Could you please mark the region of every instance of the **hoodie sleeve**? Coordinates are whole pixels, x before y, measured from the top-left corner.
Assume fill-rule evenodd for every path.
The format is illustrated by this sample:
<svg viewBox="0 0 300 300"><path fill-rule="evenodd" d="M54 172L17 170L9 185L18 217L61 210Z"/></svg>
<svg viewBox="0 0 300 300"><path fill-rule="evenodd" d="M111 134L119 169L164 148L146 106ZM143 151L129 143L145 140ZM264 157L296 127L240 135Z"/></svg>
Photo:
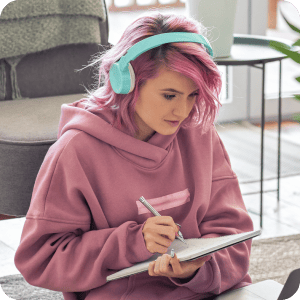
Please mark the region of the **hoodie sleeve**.
<svg viewBox="0 0 300 300"><path fill-rule="evenodd" d="M116 228L110 228L103 213L102 223L97 225L98 230L93 230L91 212L86 200L86 195L92 195L90 186L75 150L67 145L74 136L81 132L73 130L63 135L58 142L51 146L40 169L34 188L30 207L26 217L20 244L15 255L15 264L27 282L32 285L63 292L78 292L90 290L105 284L106 277L117 270L131 266L136 263L147 259L153 255L146 248L141 231L143 224L138 224L133 221L129 221Z"/></svg>
<svg viewBox="0 0 300 300"><path fill-rule="evenodd" d="M212 170L212 180L210 201L206 212L199 225L199 229L201 234L201 238L210 238L250 231L253 231L253 224L244 204L236 174L232 171L229 157L220 138L214 128L212 136L213 155ZM219 251L212 254L212 259L204 264L197 272L193 278L185 283L178 279L172 278L171 280L174 284L188 288L197 293L206 293L219 294L227 290L241 287L252 283L248 272L252 239L247 241L237 244Z"/></svg>

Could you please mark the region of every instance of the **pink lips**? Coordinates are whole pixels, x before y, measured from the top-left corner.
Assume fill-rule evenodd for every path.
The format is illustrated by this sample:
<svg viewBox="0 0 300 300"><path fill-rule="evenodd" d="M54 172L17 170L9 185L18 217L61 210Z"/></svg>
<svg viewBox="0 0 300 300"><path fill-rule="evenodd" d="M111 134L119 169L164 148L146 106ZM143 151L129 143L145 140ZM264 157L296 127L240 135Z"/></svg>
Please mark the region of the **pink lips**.
<svg viewBox="0 0 300 300"><path fill-rule="evenodd" d="M171 126L175 127L179 125L179 121L167 121L167 120L165 121L171 125Z"/></svg>

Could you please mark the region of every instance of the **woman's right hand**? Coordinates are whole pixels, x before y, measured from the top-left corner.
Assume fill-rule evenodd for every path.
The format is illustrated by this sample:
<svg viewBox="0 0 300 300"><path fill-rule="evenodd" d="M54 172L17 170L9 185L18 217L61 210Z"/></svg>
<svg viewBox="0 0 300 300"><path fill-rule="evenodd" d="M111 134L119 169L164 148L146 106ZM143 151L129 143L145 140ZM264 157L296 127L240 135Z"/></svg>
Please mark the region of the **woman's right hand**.
<svg viewBox="0 0 300 300"><path fill-rule="evenodd" d="M149 252L154 253L158 253L162 254L166 253L171 244L174 240L179 229L175 223L172 217L166 216L157 216L148 218L144 225L142 232L143 234L146 246Z"/></svg>

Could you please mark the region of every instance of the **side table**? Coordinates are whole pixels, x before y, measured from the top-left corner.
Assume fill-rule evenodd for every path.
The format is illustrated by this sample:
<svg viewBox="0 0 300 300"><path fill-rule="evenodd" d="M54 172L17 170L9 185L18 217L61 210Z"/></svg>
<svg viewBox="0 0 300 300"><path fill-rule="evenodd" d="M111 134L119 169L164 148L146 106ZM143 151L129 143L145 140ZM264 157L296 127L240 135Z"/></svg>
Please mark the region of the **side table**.
<svg viewBox="0 0 300 300"><path fill-rule="evenodd" d="M287 57L287 56L269 47L271 39L265 36L234 34L234 42L231 49L231 56L224 58L215 58L214 60L217 65L229 66L240 66L244 65L254 67L262 70L262 97L261 120L261 157L260 180L260 227L263 228L263 192L264 194L263 185L264 147L265 107L265 65L270 62L279 61L279 87L278 120L278 150L277 173L277 190L269 190L267 191L277 191L277 200L279 206L280 186L280 143L281 139L280 135L281 133L282 103L281 92L282 70L282 60ZM291 50L295 50L292 46L293 42L285 39L271 38L286 45ZM257 66L257 64L261 64L261 66Z"/></svg>

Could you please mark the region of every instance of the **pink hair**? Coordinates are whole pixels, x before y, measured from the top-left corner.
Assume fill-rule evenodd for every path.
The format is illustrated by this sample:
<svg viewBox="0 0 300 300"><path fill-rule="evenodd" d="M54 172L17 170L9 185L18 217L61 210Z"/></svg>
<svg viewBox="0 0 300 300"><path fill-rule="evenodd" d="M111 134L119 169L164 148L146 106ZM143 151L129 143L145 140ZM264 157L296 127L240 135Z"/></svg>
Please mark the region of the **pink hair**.
<svg viewBox="0 0 300 300"><path fill-rule="evenodd" d="M135 105L139 95L139 89L148 79L153 78L158 75L158 70L162 65L173 71L178 72L192 79L199 88L199 93L194 106L187 119L182 123L182 127L197 126L201 126L202 133L205 133L214 122L221 104L218 99L222 85L220 72L203 45L194 43L173 43L165 44L144 53L131 62L136 78L134 90L130 93L125 95L115 93L112 89L109 79L109 71L112 64L120 59L127 51L132 46L141 40L153 35L169 32L191 32L204 35L205 28L198 22L190 18L183 16L170 14L166 15L159 13L153 13L146 16L140 17L127 27L119 42L105 53L95 60L91 65L100 64L99 71L99 82L97 87L94 91L90 92L86 102L86 106L89 110L98 109L112 109L115 116L114 126L120 130L124 130L124 125L129 134L133 136L138 130L134 120Z"/></svg>

